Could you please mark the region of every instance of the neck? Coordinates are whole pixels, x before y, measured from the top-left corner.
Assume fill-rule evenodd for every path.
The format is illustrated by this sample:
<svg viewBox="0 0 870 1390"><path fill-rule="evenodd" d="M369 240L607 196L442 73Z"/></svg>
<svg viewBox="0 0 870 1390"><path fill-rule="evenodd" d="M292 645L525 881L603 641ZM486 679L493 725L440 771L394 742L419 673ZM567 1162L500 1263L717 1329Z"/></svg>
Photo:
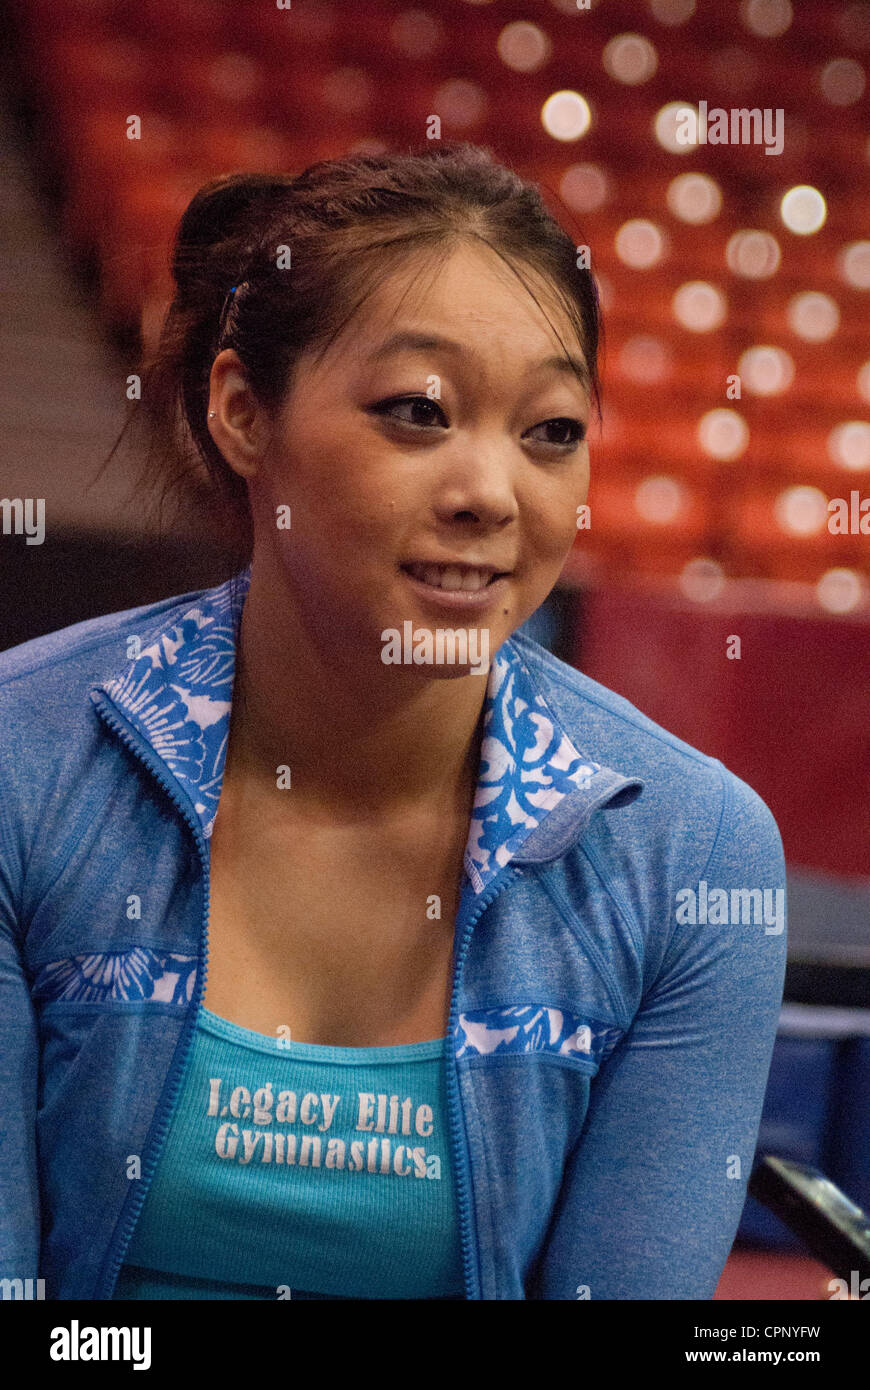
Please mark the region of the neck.
<svg viewBox="0 0 870 1390"><path fill-rule="evenodd" d="M469 816L476 788L487 676L470 675L448 679L426 679L419 668L385 665L362 644L329 639L325 630L310 631L286 587L258 575L257 565L252 565L251 582L243 610L236 665L226 773L274 792L280 767L289 766L293 805L360 813L373 820L433 807L455 807Z"/></svg>

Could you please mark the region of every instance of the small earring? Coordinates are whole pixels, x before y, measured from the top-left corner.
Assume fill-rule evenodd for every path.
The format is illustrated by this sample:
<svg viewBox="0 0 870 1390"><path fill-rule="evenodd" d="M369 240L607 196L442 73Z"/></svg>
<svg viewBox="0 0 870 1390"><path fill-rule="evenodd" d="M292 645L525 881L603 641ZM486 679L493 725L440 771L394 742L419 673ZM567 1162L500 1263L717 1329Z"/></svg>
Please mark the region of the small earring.
<svg viewBox="0 0 870 1390"><path fill-rule="evenodd" d="M212 418L216 416L216 412L214 411L210 411L209 414L209 418Z"/></svg>

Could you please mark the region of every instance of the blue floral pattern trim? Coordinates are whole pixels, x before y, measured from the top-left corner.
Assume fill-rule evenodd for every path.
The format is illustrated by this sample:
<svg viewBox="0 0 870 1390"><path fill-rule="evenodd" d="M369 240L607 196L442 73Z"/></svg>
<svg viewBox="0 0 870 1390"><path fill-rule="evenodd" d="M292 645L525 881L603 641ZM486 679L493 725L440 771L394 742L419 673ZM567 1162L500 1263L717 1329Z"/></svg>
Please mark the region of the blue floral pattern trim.
<svg viewBox="0 0 870 1390"><path fill-rule="evenodd" d="M205 595L101 689L132 724L191 797L205 837L210 838L218 805L229 734L236 647L243 605L250 586L250 566ZM577 787L594 788L595 778L609 773L601 764L584 759L555 719L510 639L503 644L491 662L483 715L484 729L477 786L465 854L465 869L475 893L481 894L553 807Z"/></svg>
<svg viewBox="0 0 870 1390"><path fill-rule="evenodd" d="M584 760L554 719L542 696L535 691L526 667L510 644L505 642L492 662L484 710L484 725L478 781L465 854L465 870L479 895L554 806L575 787L590 787L593 777L602 770L600 764Z"/></svg>
<svg viewBox="0 0 870 1390"><path fill-rule="evenodd" d="M456 1056L483 1055L545 1051L561 1056L586 1059L599 1066L608 1057L623 1035L625 1030L551 1006L533 1004L508 1006L472 1011L460 1014L454 1037Z"/></svg>
<svg viewBox="0 0 870 1390"><path fill-rule="evenodd" d="M101 687L191 796L206 839L210 837L218 804L229 730L238 625L250 581L250 567L215 589L201 606L189 609L178 622L130 662L124 673Z"/></svg>
<svg viewBox="0 0 870 1390"><path fill-rule="evenodd" d="M159 952L143 947L136 947L127 951L86 954L49 963L39 969L34 983L33 998L40 1002L63 1000L100 1003L110 1000L162 1002L186 1007L193 999L198 957L166 951Z"/></svg>

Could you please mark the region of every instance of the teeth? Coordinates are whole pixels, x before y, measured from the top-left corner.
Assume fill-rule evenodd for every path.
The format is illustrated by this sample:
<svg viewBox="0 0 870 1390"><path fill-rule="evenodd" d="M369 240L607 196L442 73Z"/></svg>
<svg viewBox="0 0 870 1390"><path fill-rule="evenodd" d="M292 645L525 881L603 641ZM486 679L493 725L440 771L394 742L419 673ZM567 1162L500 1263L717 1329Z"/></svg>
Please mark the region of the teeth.
<svg viewBox="0 0 870 1390"><path fill-rule="evenodd" d="M463 572L459 567L449 566L442 571L440 582L442 589L454 589L458 590L463 589ZM468 571L469 575L473 572Z"/></svg>
<svg viewBox="0 0 870 1390"><path fill-rule="evenodd" d="M432 586L446 590L475 592L480 590L489 583L491 576L489 572L456 566L420 565L408 565L409 572L415 577Z"/></svg>

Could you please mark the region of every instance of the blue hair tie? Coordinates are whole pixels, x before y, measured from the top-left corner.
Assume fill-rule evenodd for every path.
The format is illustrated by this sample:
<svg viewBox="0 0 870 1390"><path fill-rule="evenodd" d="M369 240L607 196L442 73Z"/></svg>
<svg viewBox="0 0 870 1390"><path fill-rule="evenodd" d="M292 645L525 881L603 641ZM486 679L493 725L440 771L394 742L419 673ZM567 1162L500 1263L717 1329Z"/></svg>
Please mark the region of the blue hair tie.
<svg viewBox="0 0 870 1390"><path fill-rule="evenodd" d="M217 341L219 342L223 334L229 309L231 302L231 298L235 293L239 285L235 285L230 288L225 297L221 311L217 333Z"/></svg>

